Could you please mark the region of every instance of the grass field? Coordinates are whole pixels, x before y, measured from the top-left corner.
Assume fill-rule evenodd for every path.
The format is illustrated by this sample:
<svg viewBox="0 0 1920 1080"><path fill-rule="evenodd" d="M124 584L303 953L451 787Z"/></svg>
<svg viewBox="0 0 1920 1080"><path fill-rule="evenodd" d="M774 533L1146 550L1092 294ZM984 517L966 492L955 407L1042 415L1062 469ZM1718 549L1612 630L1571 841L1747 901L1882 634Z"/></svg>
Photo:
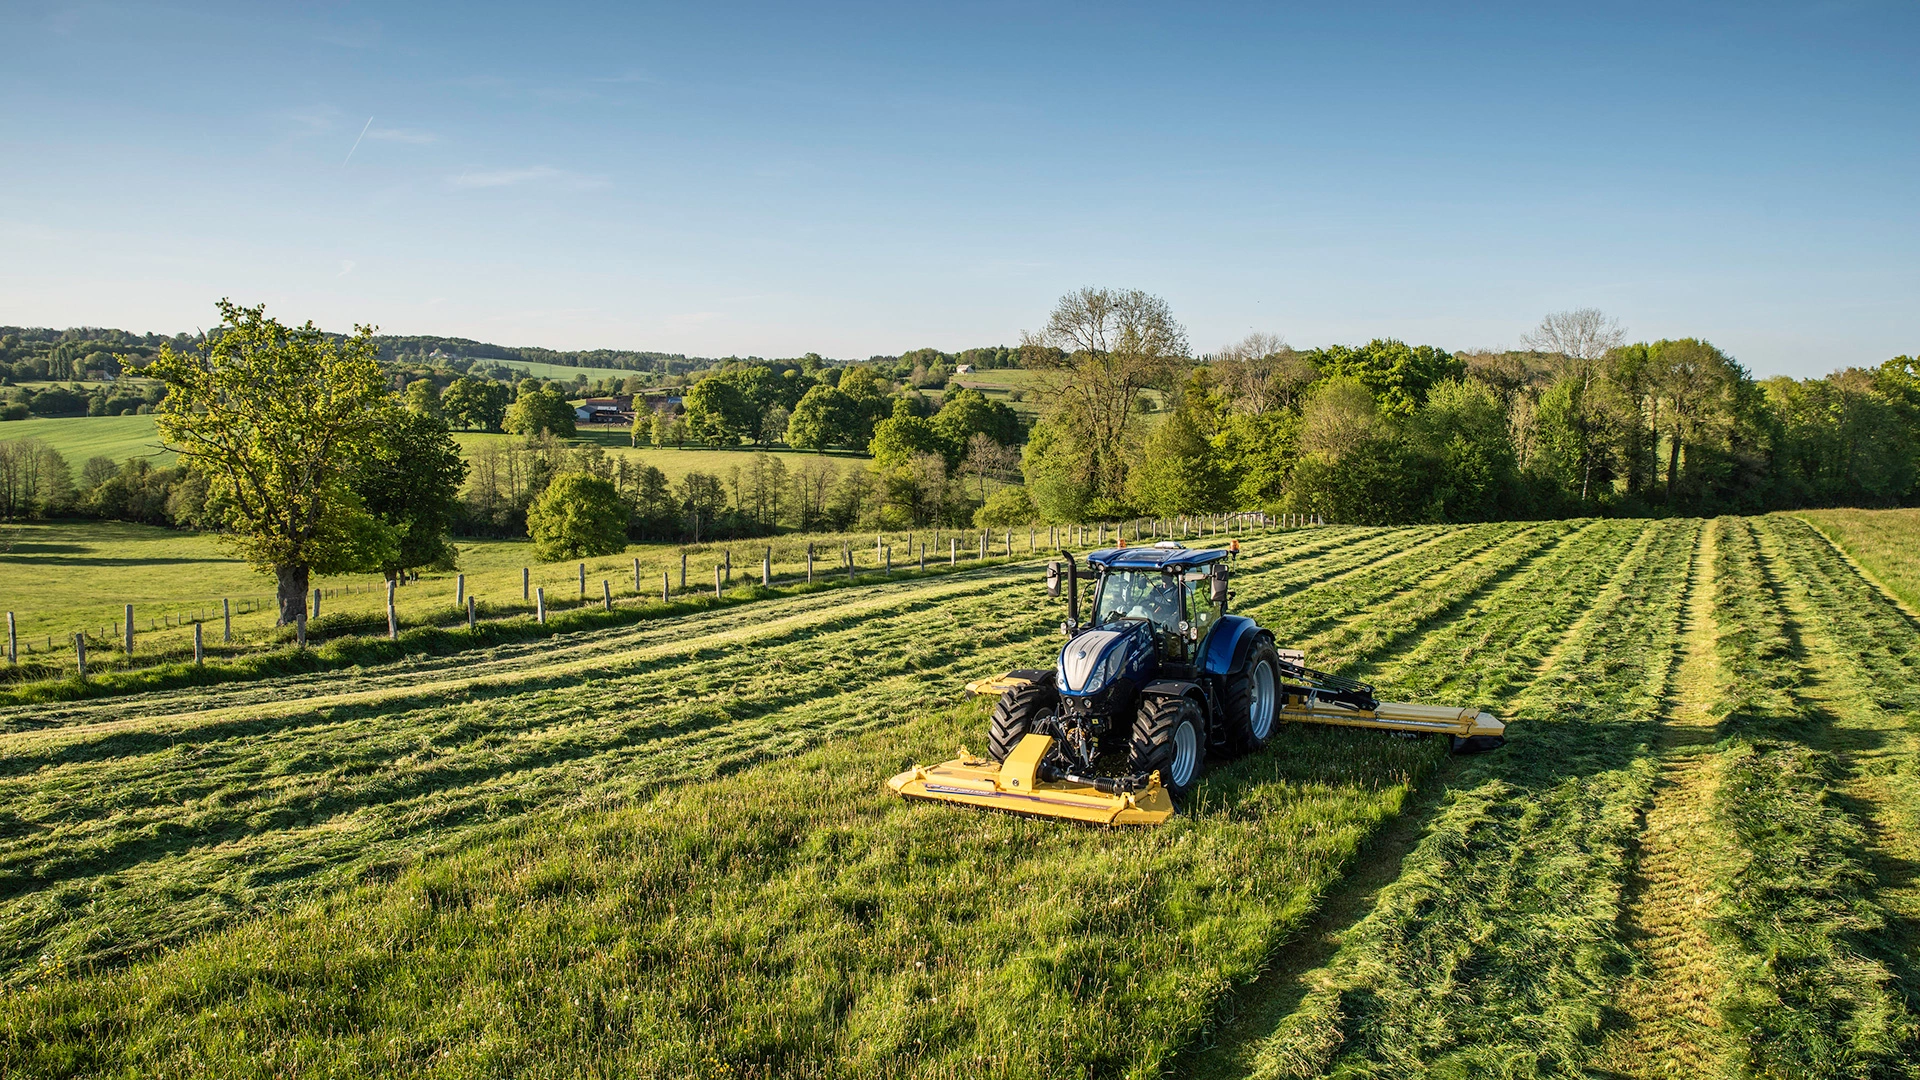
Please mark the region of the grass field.
<svg viewBox="0 0 1920 1080"><path fill-rule="evenodd" d="M1916 554L1915 547L1920 538L1920 509L1892 510L1831 510L1807 512L1801 515L1812 523L1862 566L1877 583L1900 598L1911 612L1920 612L1920 554Z"/></svg>
<svg viewBox="0 0 1920 1080"><path fill-rule="evenodd" d="M171 465L175 455L161 447L154 419L150 414L112 417L66 417L36 418L0 423L0 441L31 437L39 439L62 454L72 468L77 481L80 467L92 456L105 456L117 462L143 456L156 465Z"/></svg>
<svg viewBox="0 0 1920 1080"><path fill-rule="evenodd" d="M1486 705L1510 720L1510 746L1485 757L1447 758L1442 743L1305 727L1284 731L1267 753L1214 767L1181 818L1156 830L1107 831L906 803L883 792L886 775L983 740L986 704L958 698L964 678L1049 659L1062 613L1026 559L351 670L0 711L0 1049L4 1075L801 1076L1900 1076L1912 1073L1920 959L1920 627L1814 527L1781 516L1710 521L1586 521L1395 529L1323 528L1248 540L1235 601L1316 662L1375 682L1389 698ZM1912 556L1887 547L1875 578L1913 572Z"/></svg>
<svg viewBox="0 0 1920 1080"><path fill-rule="evenodd" d="M125 523L76 521L0 525L0 609L14 614L23 658L34 677L71 672L74 633L87 634L92 672L126 667L121 637L126 603L134 604L137 660L144 665L190 655L195 621L215 654L234 654L288 643L288 631L276 628L272 581L233 556L214 536ZM542 591L549 611L601 605L610 594L621 607L661 599L663 586L674 596L713 593L715 566L731 566L722 576L725 588L739 589L760 581L763 559L775 583L806 582L810 546L815 578L845 577L843 550L861 573L918 568L922 545L932 568L980 561L978 531L924 530L914 533L810 534L696 545L636 544L619 556L540 564L526 541L461 540L458 571L426 573L395 591L400 626L462 626L466 615L457 598L463 592L476 598L481 618L529 618ZM377 574L314 578L323 595L309 634L318 642L346 634L384 633L386 587ZM1016 555L1046 544L1047 534L1022 530L1012 539ZM232 604L235 647L224 647L223 599ZM989 556L1006 557L1007 532L992 537Z"/></svg>

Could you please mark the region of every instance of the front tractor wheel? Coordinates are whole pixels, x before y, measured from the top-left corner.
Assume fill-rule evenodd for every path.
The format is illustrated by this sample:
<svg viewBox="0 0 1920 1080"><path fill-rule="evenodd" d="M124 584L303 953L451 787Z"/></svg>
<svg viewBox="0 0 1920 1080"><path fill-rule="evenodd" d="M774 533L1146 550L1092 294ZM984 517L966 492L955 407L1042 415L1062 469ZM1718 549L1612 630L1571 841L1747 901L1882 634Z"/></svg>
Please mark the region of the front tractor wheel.
<svg viewBox="0 0 1920 1080"><path fill-rule="evenodd" d="M1263 639L1256 642L1242 671L1228 679L1226 690L1225 712L1229 729L1228 736L1233 750L1238 753L1252 753L1261 750L1271 738L1277 726L1280 695L1278 656L1272 644Z"/></svg>
<svg viewBox="0 0 1920 1080"><path fill-rule="evenodd" d="M989 756L996 761L1003 761L1026 735L1033 732L1038 719L1057 710L1058 694L1051 685L1028 684L1011 688L1001 696L992 714L988 744Z"/></svg>
<svg viewBox="0 0 1920 1080"><path fill-rule="evenodd" d="M1189 698L1153 697L1142 701L1135 718L1130 749L1130 767L1134 773L1159 772L1161 784L1177 799L1183 798L1196 782L1204 764L1206 745L1204 717L1199 707Z"/></svg>

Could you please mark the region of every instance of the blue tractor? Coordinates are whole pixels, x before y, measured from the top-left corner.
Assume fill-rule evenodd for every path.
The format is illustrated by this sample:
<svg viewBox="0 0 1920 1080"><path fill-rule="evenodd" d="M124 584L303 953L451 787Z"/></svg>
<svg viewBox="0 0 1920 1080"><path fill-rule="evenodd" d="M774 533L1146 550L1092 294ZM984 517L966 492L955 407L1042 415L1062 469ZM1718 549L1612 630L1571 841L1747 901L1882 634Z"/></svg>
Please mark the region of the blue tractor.
<svg viewBox="0 0 1920 1080"><path fill-rule="evenodd" d="M1287 720L1453 735L1456 747L1486 748L1500 741L1503 726L1483 710L1380 703L1367 685L1305 667L1302 654L1277 648L1271 633L1247 617L1228 613L1231 551L1161 544L1094 551L1086 560L1096 579L1091 620L1080 623L1078 563L1067 555L1068 620L1062 628L1067 640L1052 671L1022 670L969 686L974 692L999 694L988 735L987 755L917 767L892 778L890 786L901 795L1111 824L1162 823L1197 782L1209 756L1258 752ZM1048 567L1049 594L1060 596L1062 567L1058 561Z"/></svg>

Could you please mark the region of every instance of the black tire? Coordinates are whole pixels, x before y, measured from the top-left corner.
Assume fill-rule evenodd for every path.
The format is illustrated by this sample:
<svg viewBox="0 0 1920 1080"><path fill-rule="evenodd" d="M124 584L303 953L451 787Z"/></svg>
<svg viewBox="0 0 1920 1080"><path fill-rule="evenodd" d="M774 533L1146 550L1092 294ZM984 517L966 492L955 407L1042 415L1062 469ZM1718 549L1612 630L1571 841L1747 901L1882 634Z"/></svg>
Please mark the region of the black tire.
<svg viewBox="0 0 1920 1080"><path fill-rule="evenodd" d="M1229 677L1226 683L1225 710L1228 749L1237 754L1258 752L1268 743L1280 724L1279 708L1281 699L1278 655L1273 645L1263 637L1255 643L1241 671Z"/></svg>
<svg viewBox="0 0 1920 1080"><path fill-rule="evenodd" d="M1133 725L1130 749L1130 768L1136 773L1159 772L1161 784L1177 799L1182 798L1195 784L1204 768L1207 740L1204 715L1197 704L1185 697L1148 697L1141 701Z"/></svg>
<svg viewBox="0 0 1920 1080"><path fill-rule="evenodd" d="M1036 719L1057 710L1058 694L1051 684L1029 684L1015 687L1003 693L992 714L988 746L990 758L1002 762L1026 735L1032 733Z"/></svg>

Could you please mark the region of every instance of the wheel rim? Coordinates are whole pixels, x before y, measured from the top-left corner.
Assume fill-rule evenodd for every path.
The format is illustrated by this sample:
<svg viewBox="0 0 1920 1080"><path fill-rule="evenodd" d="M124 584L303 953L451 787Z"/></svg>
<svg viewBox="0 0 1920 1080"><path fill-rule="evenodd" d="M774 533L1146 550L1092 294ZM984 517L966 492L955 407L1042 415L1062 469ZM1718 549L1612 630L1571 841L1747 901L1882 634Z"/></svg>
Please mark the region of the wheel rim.
<svg viewBox="0 0 1920 1080"><path fill-rule="evenodd" d="M1183 718L1176 726L1173 737L1174 749L1173 761L1170 767L1172 786L1176 788L1184 788L1192 779L1196 769L1199 750L1198 733L1190 719Z"/></svg>
<svg viewBox="0 0 1920 1080"><path fill-rule="evenodd" d="M1275 715L1275 678L1272 666L1263 659L1253 669L1251 683L1251 698L1249 704L1249 729L1256 739L1265 740L1271 732Z"/></svg>

